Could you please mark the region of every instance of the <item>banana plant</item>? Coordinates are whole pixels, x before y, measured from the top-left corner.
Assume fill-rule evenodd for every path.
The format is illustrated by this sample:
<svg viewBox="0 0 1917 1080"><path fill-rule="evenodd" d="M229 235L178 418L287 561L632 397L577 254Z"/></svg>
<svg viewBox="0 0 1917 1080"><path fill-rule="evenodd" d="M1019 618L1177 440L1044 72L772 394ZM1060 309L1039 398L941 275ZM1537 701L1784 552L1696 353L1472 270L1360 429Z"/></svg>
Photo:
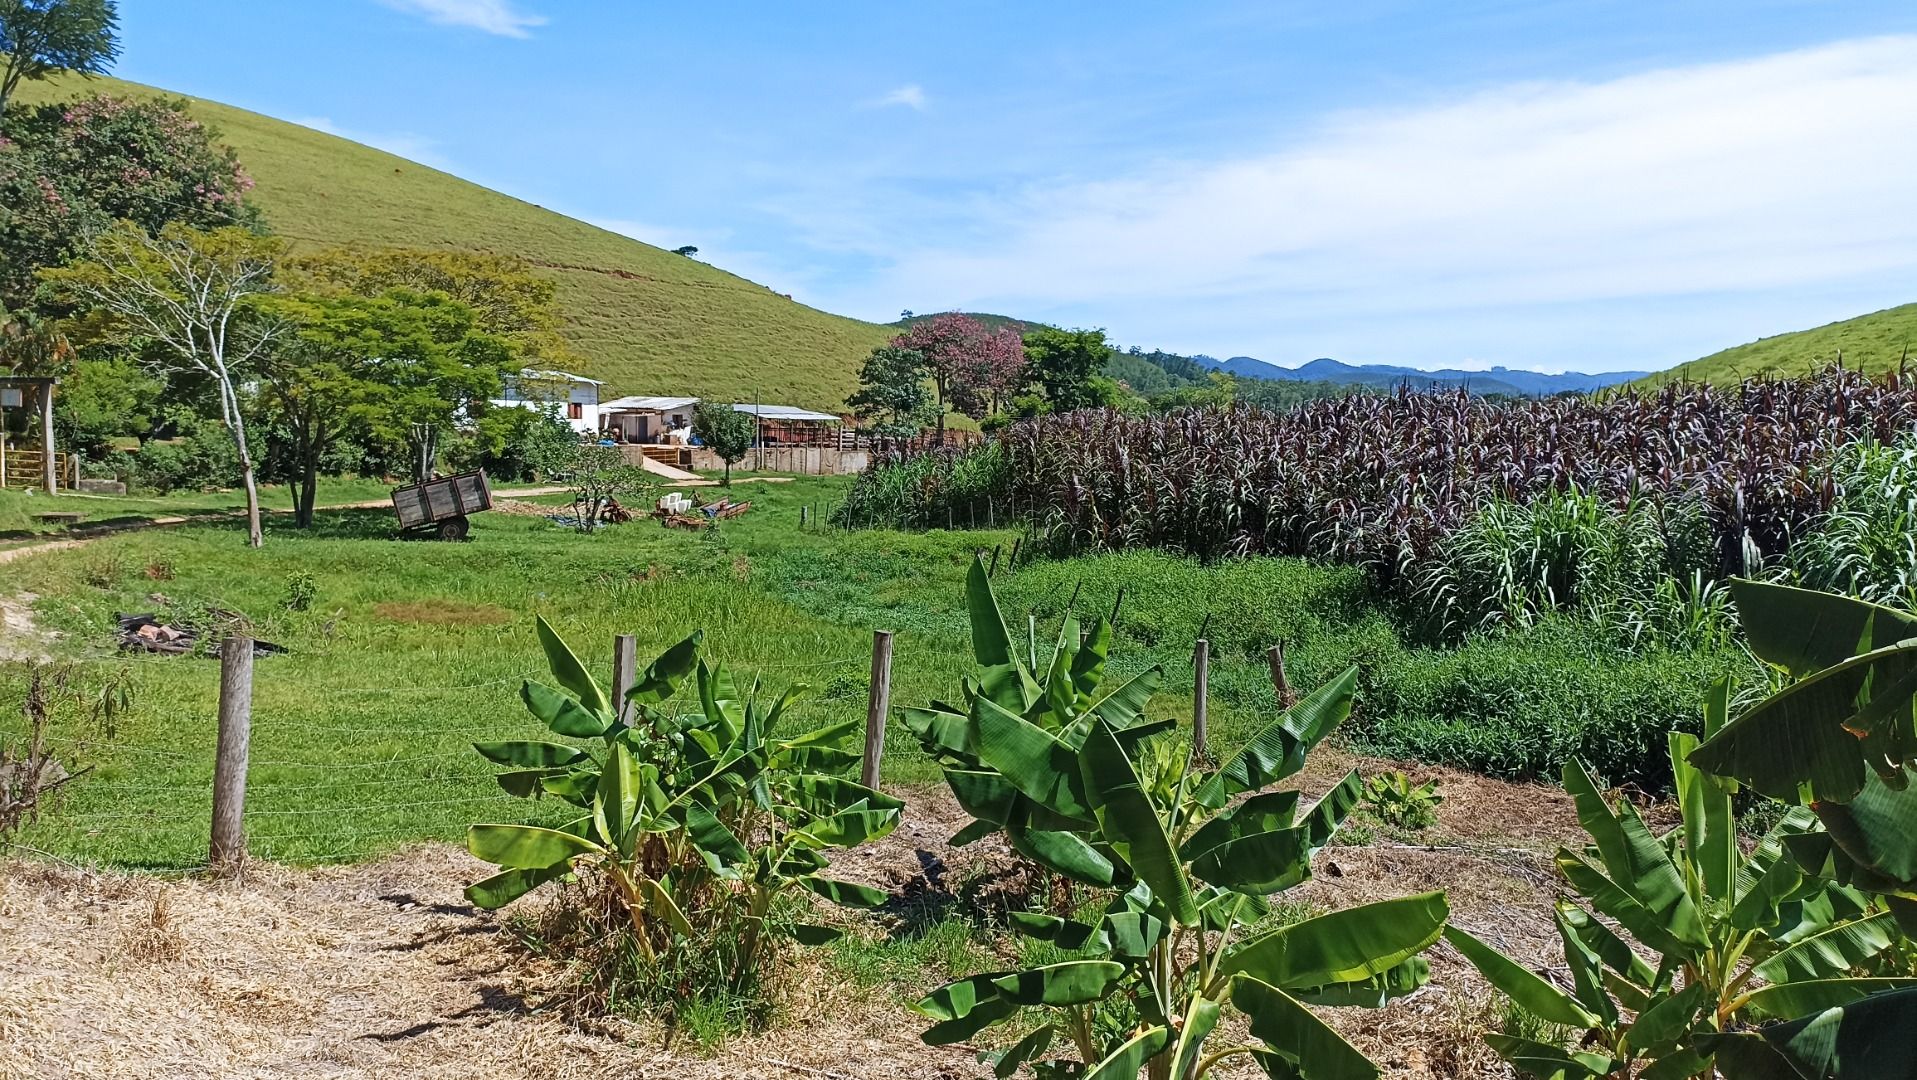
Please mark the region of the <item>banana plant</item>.
<svg viewBox="0 0 1917 1080"><path fill-rule="evenodd" d="M624 697L631 719L622 721L614 704L559 634L541 617L536 628L556 687L527 680L519 695L530 713L564 741L518 741L474 744L486 759L509 768L496 779L507 792L526 798L553 797L578 809L577 817L553 829L519 824L477 824L469 829L469 850L502 870L465 890L480 908L497 909L545 883L594 873L610 884L629 913L637 946L646 957L676 938L694 939L712 929L702 917L714 895L743 900L746 915L738 963L742 976L757 962L771 904L779 892L797 886L846 906L875 906L885 900L883 891L821 876L828 848L847 848L884 836L897 826L903 803L838 775L857 764L860 755L841 746L864 726L859 718L790 737L778 737L779 720L804 688L794 687L763 705L755 682L744 694L724 667L700 662L697 632L653 660ZM838 935L827 926L784 927L800 941L815 945ZM675 695L691 676L698 696L684 712L673 708Z"/></svg>
<svg viewBox="0 0 1917 1080"><path fill-rule="evenodd" d="M1271 721L1214 768L1196 768L1172 721L1145 720L1146 703L1162 677L1156 668L1119 681L1106 674L1112 628L1101 619L1085 634L1069 616L1041 669L1035 642L1011 639L983 566L975 561L966 587L974 653L982 669L963 683L963 708L942 703L906 711L906 722L941 764L955 797L974 819L953 841L957 844L1000 832L1021 855L1095 891L1096 919L1019 912L1011 918L1017 932L1063 949L1072 959L1034 969L983 972L942 986L916 1004L934 1023L922 1036L934 1046L964 1041L1030 1010L1043 1010L1045 1021L993 1059L1000 1078L1028 1066L1035 1075L1098 1080L1193 1080L1212 1075L1221 1062L1248 1057L1272 1076L1341 1079L1378 1077L1378 1069L1306 1006L1376 1006L1423 986L1430 971L1421 952L1437 941L1449 912L1442 891L1368 904L1282 926L1267 898L1309 878L1313 853L1326 844L1363 794L1354 771L1313 804L1272 785L1300 771L1307 753L1349 714L1357 671L1348 670ZM1135 1015L1138 1023L1114 1034L1100 1018ZM1247 1040L1223 1020L1231 1008L1244 1015Z"/></svg>
<svg viewBox="0 0 1917 1080"><path fill-rule="evenodd" d="M1786 1018L1851 1004L1910 981L1854 974L1879 964L1898 936L1893 918L1858 891L1807 874L1787 851L1794 842L1818 831L1816 815L1795 807L1747 854L1738 843L1732 805L1736 783L1705 774L1689 763L1699 739L1681 731L1668 736L1682 825L1659 837L1628 802L1611 808L1591 774L1576 760L1566 764L1562 780L1593 843L1584 851L1559 850L1556 864L1583 902L1560 902L1554 912L1572 987L1567 990L1547 981L1455 925L1445 936L1500 991L1543 1020L1585 1031L1576 1051L1505 1035L1486 1036L1494 1049L1521 1071L1557 1078L1640 1076L1649 1080L1711 1075L1721 1036L1759 1020ZM1728 682L1719 682L1707 694L1704 726L1707 737L1722 729L1728 708Z"/></svg>
<svg viewBox="0 0 1917 1080"><path fill-rule="evenodd" d="M1775 799L1808 804L1825 828L1793 840L1792 854L1811 871L1882 897L1910 934L1917 934L1917 794L1909 783L1908 769L1917 755L1917 618L1906 612L1834 594L1741 580L1732 586L1752 652L1781 670L1788 684L1704 741L1690 758L1699 768L1743 781Z"/></svg>

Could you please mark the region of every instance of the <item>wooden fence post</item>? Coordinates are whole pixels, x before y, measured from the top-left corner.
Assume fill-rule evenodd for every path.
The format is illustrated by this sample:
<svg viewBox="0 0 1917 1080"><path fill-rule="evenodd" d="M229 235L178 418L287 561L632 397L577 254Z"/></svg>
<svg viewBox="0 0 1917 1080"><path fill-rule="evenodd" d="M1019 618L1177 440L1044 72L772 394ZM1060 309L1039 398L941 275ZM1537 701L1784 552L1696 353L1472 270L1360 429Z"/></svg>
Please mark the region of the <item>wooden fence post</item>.
<svg viewBox="0 0 1917 1080"><path fill-rule="evenodd" d="M1285 646L1282 638L1277 644L1268 649L1267 654L1273 687L1281 708L1288 708L1296 703L1297 696L1289 684L1285 663Z"/></svg>
<svg viewBox="0 0 1917 1080"><path fill-rule="evenodd" d="M249 748L253 663L253 639L238 634L227 637L221 647L220 689L209 864L217 873L239 870L247 856L243 817Z"/></svg>
<svg viewBox="0 0 1917 1080"><path fill-rule="evenodd" d="M627 701L626 695L636 683L636 639L634 635L622 634L615 636L613 663L613 704L618 724L631 726L636 710Z"/></svg>
<svg viewBox="0 0 1917 1080"><path fill-rule="evenodd" d="M1192 757L1194 761L1208 759L1208 704L1209 648L1208 640L1201 638L1196 642L1194 657L1194 688Z"/></svg>
<svg viewBox="0 0 1917 1080"><path fill-rule="evenodd" d="M861 783L866 787L877 791L885 736L885 726L889 710L893 633L877 629L874 633L870 675L868 711Z"/></svg>

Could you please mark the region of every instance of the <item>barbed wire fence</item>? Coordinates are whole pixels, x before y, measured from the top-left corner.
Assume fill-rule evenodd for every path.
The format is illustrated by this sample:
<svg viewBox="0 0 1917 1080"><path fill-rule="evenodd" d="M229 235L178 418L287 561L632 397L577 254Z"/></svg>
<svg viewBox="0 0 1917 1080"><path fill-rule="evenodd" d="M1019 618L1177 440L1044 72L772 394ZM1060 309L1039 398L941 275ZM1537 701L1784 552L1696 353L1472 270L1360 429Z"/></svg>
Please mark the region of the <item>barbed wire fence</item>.
<svg viewBox="0 0 1917 1080"><path fill-rule="evenodd" d="M374 858L416 842L459 842L468 824L489 819L554 825L579 815L577 809L555 798L530 801L506 793L495 778L499 770L474 750L474 743L542 737L518 709L477 709L478 695L515 695L520 683L545 677L544 667L476 681L435 685L307 686L297 692L332 698L376 697L405 703L402 720L371 724L354 708L343 708L339 724L283 714L282 695L295 691L277 672L260 680L264 694L254 714L250 640L234 637L248 652L245 704L250 715L238 780L243 806L234 819L240 834L225 839L249 859L291 863L348 862ZM222 771L219 730L210 723L177 725L178 737L160 741L100 733L44 737L41 745L75 769L88 770L13 838L0 836L0 847L81 867L103 864L168 876L218 870ZM745 683L872 664L874 652L797 663L729 665ZM614 695L620 699L637 672L614 669ZM6 717L0 719L0 744L26 738ZM218 720L231 726L235 704L223 701ZM179 659L127 658L130 663L177 664ZM875 663L873 678L889 681L889 649L883 673ZM867 747L875 769L878 747Z"/></svg>

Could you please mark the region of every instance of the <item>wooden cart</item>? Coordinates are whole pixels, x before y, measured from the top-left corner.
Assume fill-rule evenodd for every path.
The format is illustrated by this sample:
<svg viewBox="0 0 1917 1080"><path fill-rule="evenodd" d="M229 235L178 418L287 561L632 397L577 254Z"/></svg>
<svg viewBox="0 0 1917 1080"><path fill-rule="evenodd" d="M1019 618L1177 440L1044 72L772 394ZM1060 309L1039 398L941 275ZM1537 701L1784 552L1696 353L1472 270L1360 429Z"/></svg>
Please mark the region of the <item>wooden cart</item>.
<svg viewBox="0 0 1917 1080"><path fill-rule="evenodd" d="M471 472L433 478L423 483L395 489L391 497L402 531L418 533L430 533L441 540L462 540L469 534L469 515L490 509L492 504L487 475L482 469Z"/></svg>

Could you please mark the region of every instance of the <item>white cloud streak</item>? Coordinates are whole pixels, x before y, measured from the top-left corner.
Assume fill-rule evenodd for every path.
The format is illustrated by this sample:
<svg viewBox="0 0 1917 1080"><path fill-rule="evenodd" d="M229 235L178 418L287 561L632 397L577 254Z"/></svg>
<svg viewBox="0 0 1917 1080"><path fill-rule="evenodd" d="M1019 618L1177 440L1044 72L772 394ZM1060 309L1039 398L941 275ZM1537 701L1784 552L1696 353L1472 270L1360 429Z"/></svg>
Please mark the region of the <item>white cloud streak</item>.
<svg viewBox="0 0 1917 1080"><path fill-rule="evenodd" d="M869 103L872 107L904 107L917 111L924 111L928 104L928 99L923 87L917 84L908 84L896 88Z"/></svg>
<svg viewBox="0 0 1917 1080"><path fill-rule="evenodd" d="M419 15L437 24L470 28L501 36L524 38L530 36L530 31L547 23L546 17L519 12L511 0L383 0L389 7Z"/></svg>
<svg viewBox="0 0 1917 1080"><path fill-rule="evenodd" d="M1252 330L1298 310L1331 321L1620 300L1808 288L1917 270L1917 36L1854 41L1746 60L1680 67L1600 81L1521 84L1413 108L1343 113L1282 144L1221 160L1169 162L1131 176L1036 187L982 212L958 241L928 243L899 256L868 297L843 298L863 309L888 310L903 299L951 306L1087 313L1204 311Z"/></svg>

